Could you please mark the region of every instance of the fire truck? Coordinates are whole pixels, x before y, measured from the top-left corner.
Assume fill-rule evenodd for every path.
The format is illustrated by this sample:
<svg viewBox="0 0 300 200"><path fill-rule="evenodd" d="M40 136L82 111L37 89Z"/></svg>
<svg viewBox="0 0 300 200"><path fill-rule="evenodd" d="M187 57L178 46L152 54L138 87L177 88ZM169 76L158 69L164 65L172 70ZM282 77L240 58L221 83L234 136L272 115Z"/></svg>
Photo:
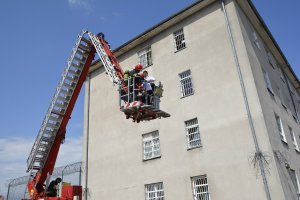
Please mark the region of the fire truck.
<svg viewBox="0 0 300 200"><path fill-rule="evenodd" d="M78 36L70 57L67 62L67 66L62 75L62 78L57 87L30 153L27 162L27 173L30 173L27 188L29 198L33 200L70 200L76 197L81 200L82 196L82 190L81 186L62 186L61 197L47 197L47 191L48 183L54 170L55 164L60 147L65 138L67 125L71 116L75 103L88 74L93 61L96 55L98 55L103 66L112 83L118 86L119 96L119 110L125 114L126 119L131 119L135 122L154 120L154 119L171 117L170 115L159 108L160 97L162 97L162 88L161 84L156 87L154 92L150 97L143 93L143 83L140 83L139 76L133 76L124 78L124 72L110 48L102 33L96 35L84 29Z"/></svg>

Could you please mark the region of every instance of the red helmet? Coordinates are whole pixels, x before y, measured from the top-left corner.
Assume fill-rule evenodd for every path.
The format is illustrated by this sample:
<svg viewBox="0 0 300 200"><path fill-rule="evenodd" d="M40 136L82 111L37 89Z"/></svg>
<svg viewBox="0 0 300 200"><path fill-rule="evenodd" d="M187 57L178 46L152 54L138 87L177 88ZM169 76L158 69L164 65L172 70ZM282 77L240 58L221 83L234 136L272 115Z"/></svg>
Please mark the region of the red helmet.
<svg viewBox="0 0 300 200"><path fill-rule="evenodd" d="M143 67L141 64L139 64L135 66L135 69L140 71L141 69L142 71Z"/></svg>

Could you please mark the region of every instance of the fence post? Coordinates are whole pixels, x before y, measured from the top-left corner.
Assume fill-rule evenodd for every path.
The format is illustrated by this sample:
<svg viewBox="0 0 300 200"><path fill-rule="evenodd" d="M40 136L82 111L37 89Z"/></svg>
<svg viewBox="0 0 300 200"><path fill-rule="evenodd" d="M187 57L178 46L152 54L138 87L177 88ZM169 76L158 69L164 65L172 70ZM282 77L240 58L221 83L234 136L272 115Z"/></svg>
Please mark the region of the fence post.
<svg viewBox="0 0 300 200"><path fill-rule="evenodd" d="M7 198L5 199L9 200L9 195L11 183L15 180L14 179L10 181L8 185Z"/></svg>

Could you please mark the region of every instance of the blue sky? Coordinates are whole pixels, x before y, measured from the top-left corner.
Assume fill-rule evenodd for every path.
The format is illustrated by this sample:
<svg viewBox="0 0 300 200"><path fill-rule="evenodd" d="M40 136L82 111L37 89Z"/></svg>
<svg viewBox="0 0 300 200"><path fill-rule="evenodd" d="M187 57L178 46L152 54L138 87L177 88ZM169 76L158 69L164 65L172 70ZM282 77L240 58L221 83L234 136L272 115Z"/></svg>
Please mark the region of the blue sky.
<svg viewBox="0 0 300 200"><path fill-rule="evenodd" d="M95 33L104 32L113 49L119 46L164 19L191 4L196 0L181 0L173 1L169 0L150 2L138 0L119 1L81 0L64 0L42 1L38 0L20 1L0 1L0 38L2 38L0 52L0 88L2 92L0 100L0 108L2 115L0 115L0 194L7 194L3 184L7 179L14 178L25 174L25 162L41 124L55 89L75 41L77 35L83 27ZM300 24L300 2L295 0L277 1L269 1L253 0L255 5L299 78L300 72L300 50L299 46ZM60 165L78 161L81 156L81 145L83 106L83 91L77 103L68 127L66 143L62 148L58 163Z"/></svg>

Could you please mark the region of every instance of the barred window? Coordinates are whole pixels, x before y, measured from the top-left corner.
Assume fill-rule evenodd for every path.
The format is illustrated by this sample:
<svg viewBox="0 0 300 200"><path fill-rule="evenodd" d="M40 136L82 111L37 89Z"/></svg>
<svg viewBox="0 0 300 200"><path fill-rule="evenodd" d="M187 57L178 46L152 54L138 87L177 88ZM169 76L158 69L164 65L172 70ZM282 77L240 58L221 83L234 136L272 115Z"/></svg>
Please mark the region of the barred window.
<svg viewBox="0 0 300 200"><path fill-rule="evenodd" d="M204 175L202 176L192 177L192 182L193 192L194 200L210 200L209 188L207 179L206 175Z"/></svg>
<svg viewBox="0 0 300 200"><path fill-rule="evenodd" d="M159 132L157 131L156 131L146 134L143 135L143 139L144 153L144 160L152 159L153 158L160 157L160 147L159 136Z"/></svg>
<svg viewBox="0 0 300 200"><path fill-rule="evenodd" d="M290 169L289 168L289 172L290 178L291 178L296 191L297 191L298 194L300 191L300 186L298 177L295 171L296 170Z"/></svg>
<svg viewBox="0 0 300 200"><path fill-rule="evenodd" d="M295 150L299 151L299 149L295 135L293 130L290 126L289 129L290 134L293 144Z"/></svg>
<svg viewBox="0 0 300 200"><path fill-rule="evenodd" d="M188 149L196 148L201 146L200 133L199 129L198 122L197 118L192 119L187 121L185 121L186 131L187 143Z"/></svg>
<svg viewBox="0 0 300 200"><path fill-rule="evenodd" d="M138 52L138 61L143 67L147 67L152 65L153 64L152 61L152 54L151 47L149 47L142 50L143 51Z"/></svg>
<svg viewBox="0 0 300 200"><path fill-rule="evenodd" d="M271 81L270 81L268 73L263 69L263 73L265 82L268 90L270 93L274 95L274 92L272 88Z"/></svg>
<svg viewBox="0 0 300 200"><path fill-rule="evenodd" d="M259 39L256 32L254 31L252 32L253 40L254 44L256 45L258 49L261 49Z"/></svg>
<svg viewBox="0 0 300 200"><path fill-rule="evenodd" d="M175 31L173 34L175 45L176 51L179 51L185 48L186 48L186 46L184 34L183 29L182 29Z"/></svg>
<svg viewBox="0 0 300 200"><path fill-rule="evenodd" d="M193 94L194 92L192 83L191 72L192 71L188 70L179 74L181 86L181 89L182 97L188 96Z"/></svg>
<svg viewBox="0 0 300 200"><path fill-rule="evenodd" d="M286 137L284 131L281 119L275 112L275 117L278 130L279 131L280 139L286 143L287 141L286 142Z"/></svg>
<svg viewBox="0 0 300 200"><path fill-rule="evenodd" d="M156 183L145 185L145 199L148 200L164 200L164 193L163 184L162 182L160 183Z"/></svg>

